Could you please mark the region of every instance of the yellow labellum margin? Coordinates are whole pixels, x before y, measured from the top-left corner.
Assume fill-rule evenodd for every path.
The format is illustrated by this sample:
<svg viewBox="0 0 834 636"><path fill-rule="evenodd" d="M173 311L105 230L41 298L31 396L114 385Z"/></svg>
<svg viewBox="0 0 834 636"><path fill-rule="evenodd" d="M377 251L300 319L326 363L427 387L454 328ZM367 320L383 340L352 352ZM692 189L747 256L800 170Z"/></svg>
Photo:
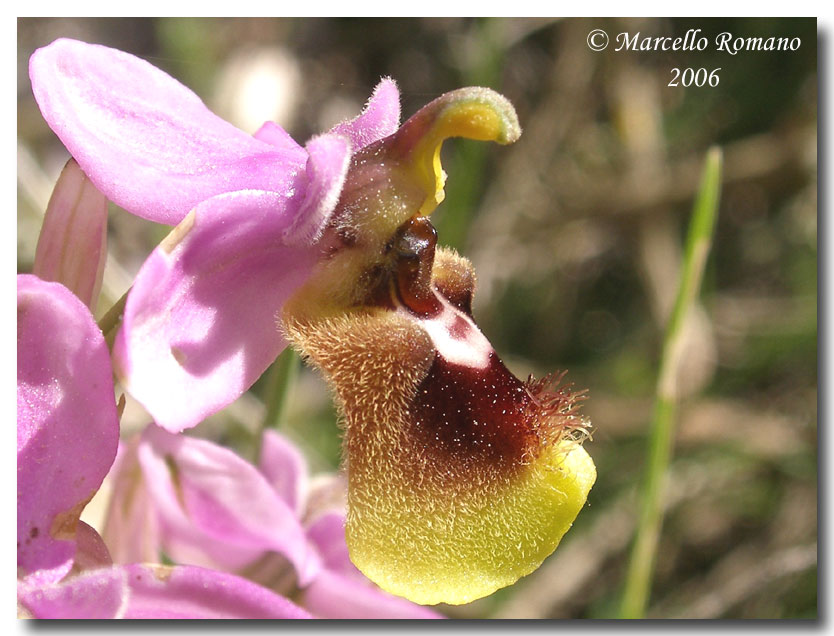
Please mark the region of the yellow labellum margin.
<svg viewBox="0 0 834 636"><path fill-rule="evenodd" d="M448 93L423 108L390 137L368 147L354 157L337 210L322 240L322 258L310 280L286 305L281 323L290 341L322 371L335 393L344 424L344 448L349 487L346 535L351 559L366 576L388 591L422 604L464 603L483 597L535 570L555 548L579 512L596 477L594 464L581 445L588 422L577 414L578 396L554 379L520 381L508 371L471 317L475 278L472 264L452 251L436 247L436 233L426 217L443 199L444 176L439 158L442 141L454 135L509 144L521 134L513 107L506 99L486 88L470 88Z"/></svg>

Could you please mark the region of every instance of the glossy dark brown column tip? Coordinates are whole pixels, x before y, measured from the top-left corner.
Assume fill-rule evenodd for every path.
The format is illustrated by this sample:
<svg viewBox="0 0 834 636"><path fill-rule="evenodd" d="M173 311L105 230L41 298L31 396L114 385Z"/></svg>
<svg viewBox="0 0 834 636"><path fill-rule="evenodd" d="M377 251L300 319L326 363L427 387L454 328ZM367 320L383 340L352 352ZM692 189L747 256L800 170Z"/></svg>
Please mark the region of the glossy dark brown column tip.
<svg viewBox="0 0 834 636"><path fill-rule="evenodd" d="M420 316L432 315L440 310L440 305L435 296L432 287L432 276L437 240L437 232L427 217L414 216L401 226L395 236L392 249L396 259L396 288L400 301L414 313Z"/></svg>

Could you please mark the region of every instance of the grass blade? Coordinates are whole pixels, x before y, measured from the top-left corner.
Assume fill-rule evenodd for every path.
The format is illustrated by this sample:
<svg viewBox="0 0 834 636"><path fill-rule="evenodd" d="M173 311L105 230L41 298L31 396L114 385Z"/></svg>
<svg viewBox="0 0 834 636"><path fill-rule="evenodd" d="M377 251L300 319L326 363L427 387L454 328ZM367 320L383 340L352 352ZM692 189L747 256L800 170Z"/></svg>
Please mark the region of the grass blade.
<svg viewBox="0 0 834 636"><path fill-rule="evenodd" d="M666 475L671 455L677 403L677 377L684 345L683 328L687 317L699 293L701 282L711 243L719 204L722 157L720 149L713 148L708 152L698 195L696 199L687 235L684 257L676 300L666 329L656 390L656 398L648 440L648 456L641 487L639 519L626 577L620 610L621 618L643 618L648 602L662 520L662 502Z"/></svg>
<svg viewBox="0 0 834 636"><path fill-rule="evenodd" d="M290 394L294 387L300 368L300 359L298 355L291 347L287 346L268 370L264 398L266 412L261 429L256 437L255 457L257 462L260 452L263 432L270 428L279 429L284 422Z"/></svg>

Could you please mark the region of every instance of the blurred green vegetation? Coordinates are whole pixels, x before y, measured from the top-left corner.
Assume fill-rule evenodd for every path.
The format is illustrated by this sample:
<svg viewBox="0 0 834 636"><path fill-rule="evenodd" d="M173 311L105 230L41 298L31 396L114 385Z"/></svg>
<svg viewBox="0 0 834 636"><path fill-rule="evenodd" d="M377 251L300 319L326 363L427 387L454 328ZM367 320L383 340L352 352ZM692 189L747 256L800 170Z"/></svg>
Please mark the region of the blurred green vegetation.
<svg viewBox="0 0 834 636"><path fill-rule="evenodd" d="M467 84L489 84L515 104L524 133L511 148L451 140L446 145L447 198L434 215L441 243L453 245L474 262L480 280L473 310L483 330L519 377L569 368L568 379L590 392L583 409L595 426L588 446L600 476L572 531L539 571L487 599L445 611L456 617L615 617L636 515L635 489L646 457L646 438L665 323L674 297L684 234L706 149L718 143L725 152L724 184L716 235L678 384L682 395L655 581L648 612L651 617L756 618L815 618L817 614L817 28L815 19L278 19L19 19L18 24L18 270L29 272L44 206L67 153L41 119L31 94L26 69L30 52L58 37L73 37L125 49L163 68L199 94L213 110L247 130L264 108L300 142L359 110L381 75L391 75L402 90L403 119L438 94ZM314 372L302 368L285 410L284 430L303 446L316 470L334 470L339 462L339 430L328 390ZM111 215L110 253L100 314L126 290L143 260L166 230L114 209ZM251 454L269 386L266 373L248 395L198 430ZM711 41L706 52L615 52L616 33L682 37L693 27ZM739 37L800 37L802 46L794 52L715 52L714 37L725 30ZM280 103L241 104L237 99L260 72L287 87ZM721 68L717 87L668 87L674 68ZM585 36L595 27L607 30L613 44L599 54L588 49ZM129 402L124 425L143 426L146 416Z"/></svg>

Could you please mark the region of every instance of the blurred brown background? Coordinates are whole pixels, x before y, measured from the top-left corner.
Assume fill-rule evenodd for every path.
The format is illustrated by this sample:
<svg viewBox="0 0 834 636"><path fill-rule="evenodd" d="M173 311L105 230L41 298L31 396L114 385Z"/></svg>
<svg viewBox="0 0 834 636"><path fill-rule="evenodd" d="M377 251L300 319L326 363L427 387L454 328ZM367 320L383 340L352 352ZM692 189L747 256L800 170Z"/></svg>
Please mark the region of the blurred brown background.
<svg viewBox="0 0 834 636"><path fill-rule="evenodd" d="M117 47L149 60L192 88L216 113L252 133L268 118L277 121L301 142L358 111L381 76L390 75L400 84L404 119L433 97L463 85L489 85L514 103L525 133L511 148L454 140L446 144L447 198L434 215L441 242L455 246L474 262L479 278L474 314L506 363L521 377L567 368L574 385L590 389L584 411L594 423L593 441L586 446L598 465L599 479L573 529L543 567L514 586L470 605L444 609L456 617L615 617L635 516L635 488L641 474L663 329L675 294L682 242L705 153L715 143L725 150L724 186L715 239L700 303L689 325L688 348L679 384L683 393L650 617L813 618L817 615L817 30L815 19L177 19L19 19L18 26L18 269L30 271L42 214L67 153L40 117L29 87L27 64L33 50L63 36ZM317 376L304 369L282 426L306 450L316 470L331 470L339 464L339 434L328 392ZM113 208L101 313L120 296L165 230ZM247 454L263 411L263 388L259 383L242 399L199 429ZM614 52L616 33L680 37L695 27L711 42L706 52ZM715 52L714 37L725 30L739 37L800 37L802 46L795 52ZM717 87L668 87L673 68L721 68ZM585 37L596 27L608 31L613 44L600 54L589 49ZM129 403L124 426L139 426L146 420L138 406Z"/></svg>

